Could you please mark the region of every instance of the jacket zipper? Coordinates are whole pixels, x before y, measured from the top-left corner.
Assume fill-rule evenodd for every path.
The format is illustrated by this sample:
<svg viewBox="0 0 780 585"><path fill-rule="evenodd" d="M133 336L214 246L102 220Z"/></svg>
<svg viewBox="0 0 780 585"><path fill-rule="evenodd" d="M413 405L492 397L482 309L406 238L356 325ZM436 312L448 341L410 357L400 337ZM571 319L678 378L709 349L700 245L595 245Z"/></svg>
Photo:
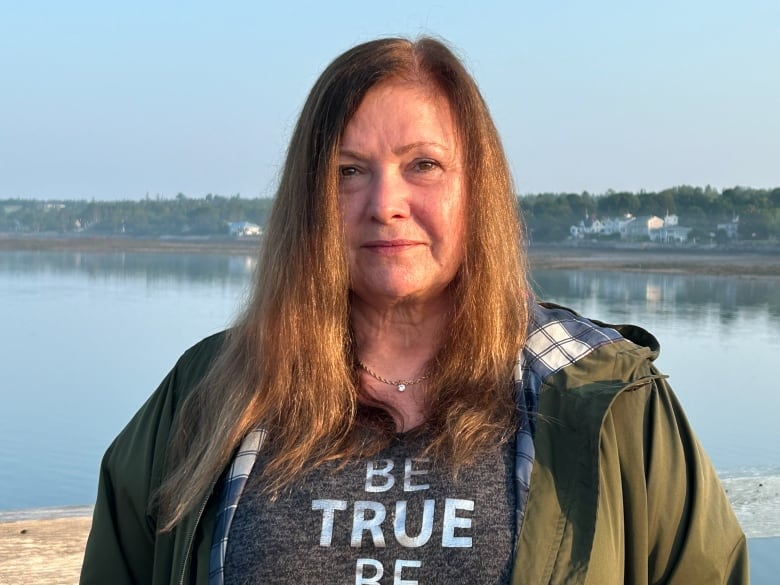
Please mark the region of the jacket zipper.
<svg viewBox="0 0 780 585"><path fill-rule="evenodd" d="M184 585L184 581L187 567L192 555L192 551L195 533L204 513L205 509L218 480L212 481L212 483L198 510L193 527L187 535L186 540L186 552L180 568L178 585Z"/></svg>

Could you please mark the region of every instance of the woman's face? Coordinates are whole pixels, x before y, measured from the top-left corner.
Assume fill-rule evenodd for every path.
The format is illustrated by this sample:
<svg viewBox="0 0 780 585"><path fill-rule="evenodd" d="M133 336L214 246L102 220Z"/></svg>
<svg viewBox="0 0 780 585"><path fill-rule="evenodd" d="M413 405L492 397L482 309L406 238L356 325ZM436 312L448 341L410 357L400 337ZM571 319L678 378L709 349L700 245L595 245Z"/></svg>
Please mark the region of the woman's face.
<svg viewBox="0 0 780 585"><path fill-rule="evenodd" d="M463 175L463 158L448 100L431 86L399 81L388 81L380 84L368 92L343 133L339 158L340 208L345 231L352 290L363 301L372 304L394 304L400 301L425 302L441 298L462 262L465 237L465 183Z"/></svg>

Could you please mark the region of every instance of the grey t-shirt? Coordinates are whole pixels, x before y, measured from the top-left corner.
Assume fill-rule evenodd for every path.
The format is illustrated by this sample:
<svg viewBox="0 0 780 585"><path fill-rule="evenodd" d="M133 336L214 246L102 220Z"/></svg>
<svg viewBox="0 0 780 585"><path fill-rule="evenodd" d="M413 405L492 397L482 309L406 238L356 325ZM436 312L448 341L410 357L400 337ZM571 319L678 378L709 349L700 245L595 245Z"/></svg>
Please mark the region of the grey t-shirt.
<svg viewBox="0 0 780 585"><path fill-rule="evenodd" d="M479 457L477 463L460 471L455 480L447 470L438 469L419 457L426 443L425 437L399 435L390 447L371 460L354 460L337 470L339 464L324 465L308 474L302 484L272 500L263 494L262 461L259 457L239 504L230 530L225 567L225 585L269 584L422 585L465 583L472 585L508 583L512 564L515 533L514 448L511 441Z"/></svg>

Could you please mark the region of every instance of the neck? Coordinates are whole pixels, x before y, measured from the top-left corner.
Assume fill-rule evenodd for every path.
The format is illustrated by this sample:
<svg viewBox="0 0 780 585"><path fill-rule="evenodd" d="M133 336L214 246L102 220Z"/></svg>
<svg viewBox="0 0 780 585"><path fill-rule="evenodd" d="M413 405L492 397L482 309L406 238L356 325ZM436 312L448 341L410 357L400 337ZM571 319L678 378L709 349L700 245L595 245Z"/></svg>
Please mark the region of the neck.
<svg viewBox="0 0 780 585"><path fill-rule="evenodd" d="M396 379L409 379L421 376L426 365L439 349L443 331L449 315L449 303L442 300L422 306L401 303L388 307L377 307L363 302L359 299L353 299L351 310L351 322L357 343L358 355L363 362L373 368L382 375Z"/></svg>
<svg viewBox="0 0 780 585"><path fill-rule="evenodd" d="M427 377L431 361L439 350L451 313L449 298L443 298L434 303L398 303L390 307L372 305L354 297L351 304L351 322L356 341L358 358L377 375L390 381L425 379L410 385L401 392L397 384L388 384L367 373L362 367L359 371L360 383L370 398L386 405L399 430L407 431L423 423L426 418L426 387L429 381Z"/></svg>
<svg viewBox="0 0 780 585"><path fill-rule="evenodd" d="M429 358L438 350L449 314L449 304L440 302L426 304L426 306L400 304L387 307L375 307L357 299L352 301L351 322L360 357L369 364L369 358L384 359L400 358L407 354L427 354Z"/></svg>

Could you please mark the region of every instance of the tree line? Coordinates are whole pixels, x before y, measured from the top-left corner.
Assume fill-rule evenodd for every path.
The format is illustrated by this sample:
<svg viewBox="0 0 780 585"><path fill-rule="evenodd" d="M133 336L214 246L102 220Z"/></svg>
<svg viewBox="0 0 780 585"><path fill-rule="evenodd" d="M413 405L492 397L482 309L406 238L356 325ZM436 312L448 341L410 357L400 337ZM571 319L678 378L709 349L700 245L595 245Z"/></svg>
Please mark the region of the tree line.
<svg viewBox="0 0 780 585"><path fill-rule="evenodd" d="M703 241L717 237L717 225L739 218L739 239L744 240L776 240L780 235L780 188L768 189L758 189L746 187L733 187L720 191L709 186L703 188L685 185L654 192L649 191L631 192L610 190L603 194L595 195L588 193L548 193L520 196L519 203L532 241L547 242L562 241L570 235L570 227L588 218L593 219L619 218L629 214L636 217L653 215L663 218L668 214L678 215L680 225L693 228L688 238Z"/></svg>
<svg viewBox="0 0 780 585"><path fill-rule="evenodd" d="M562 241L569 237L570 227L588 219L618 218L630 214L634 216L676 214L681 225L692 228L691 237L701 241L717 236L717 224L739 218L739 240L777 240L780 236L780 188L768 189L736 187L719 190L710 187L678 186L656 192L642 191L638 193L610 190L603 194L577 193L548 193L520 195L518 201L530 238L537 243ZM271 199L210 195L200 198L190 198L180 192L175 198L149 197L134 201L41 200L13 199L0 200L0 232L33 233L79 233L96 235L161 236L228 236L230 223L246 221L263 226L272 203Z"/></svg>
<svg viewBox="0 0 780 585"><path fill-rule="evenodd" d="M149 197L139 200L106 201L92 200L32 200L12 199L0 201L0 232L79 233L105 236L110 235L120 235L152 237L167 235L172 236L205 236L228 235L229 223L244 221L263 225L272 202L269 198L242 198L238 195L228 197L210 194L202 198L190 198L180 192L175 198Z"/></svg>

